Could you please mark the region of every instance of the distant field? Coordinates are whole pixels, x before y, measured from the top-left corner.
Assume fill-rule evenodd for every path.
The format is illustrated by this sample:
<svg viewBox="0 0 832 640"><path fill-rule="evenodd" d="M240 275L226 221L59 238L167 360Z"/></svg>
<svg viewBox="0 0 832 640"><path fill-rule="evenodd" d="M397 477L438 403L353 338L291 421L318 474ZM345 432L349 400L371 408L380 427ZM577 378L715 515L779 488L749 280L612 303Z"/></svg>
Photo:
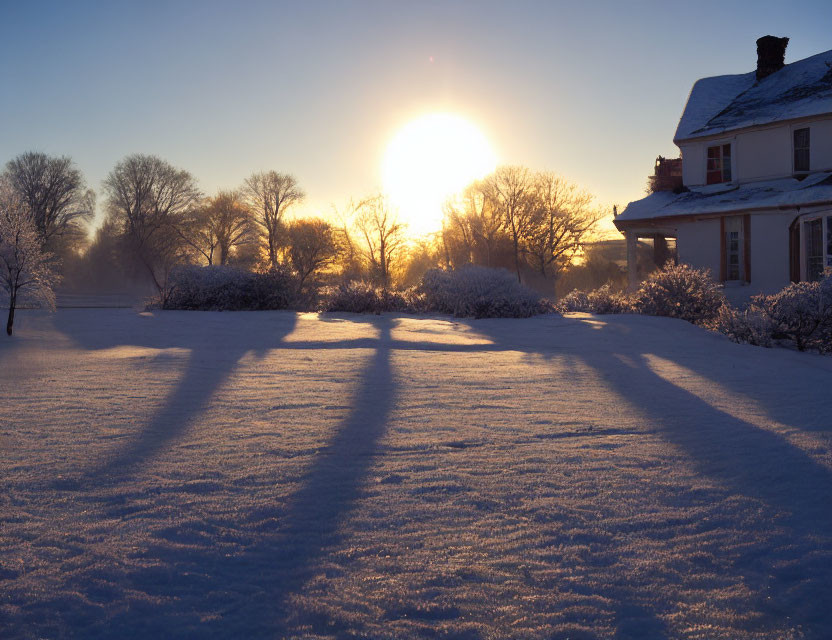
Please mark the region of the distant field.
<svg viewBox="0 0 832 640"><path fill-rule="evenodd" d="M739 639L828 638L832 624L832 358L736 345L681 321L635 316L577 316L473 321L401 316L322 316L284 312L218 313L80 309L20 312L14 338L0 340L0 638L267 638L656 638Z"/></svg>

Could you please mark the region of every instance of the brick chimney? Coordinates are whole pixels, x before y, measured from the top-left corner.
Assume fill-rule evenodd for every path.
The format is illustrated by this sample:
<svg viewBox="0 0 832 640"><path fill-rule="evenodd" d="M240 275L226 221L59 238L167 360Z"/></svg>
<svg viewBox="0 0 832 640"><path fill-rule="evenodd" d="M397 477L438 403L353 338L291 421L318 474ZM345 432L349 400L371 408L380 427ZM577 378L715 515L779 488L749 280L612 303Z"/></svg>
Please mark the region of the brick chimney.
<svg viewBox="0 0 832 640"><path fill-rule="evenodd" d="M786 48L789 41L788 37L780 38L770 35L766 35L756 40L758 61L757 62L756 79L759 81L781 69L785 66L784 60Z"/></svg>

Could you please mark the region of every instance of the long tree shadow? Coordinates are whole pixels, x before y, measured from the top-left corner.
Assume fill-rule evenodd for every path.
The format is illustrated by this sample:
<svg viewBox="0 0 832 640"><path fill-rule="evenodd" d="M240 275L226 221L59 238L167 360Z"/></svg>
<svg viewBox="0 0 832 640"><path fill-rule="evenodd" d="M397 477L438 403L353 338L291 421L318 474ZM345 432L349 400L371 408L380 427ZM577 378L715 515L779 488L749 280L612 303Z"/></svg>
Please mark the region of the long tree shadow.
<svg viewBox="0 0 832 640"><path fill-rule="evenodd" d="M528 335L524 352L544 359L566 353L589 366L620 399L640 412L658 435L681 448L700 471L730 492L760 500L770 520L783 524L788 532L784 539L772 541L783 552L753 552L742 558L725 558L723 564L745 578L748 586L758 594L756 604L774 623L788 611L794 625L804 624L804 630L832 628L832 616L827 603L832 601L832 567L814 567L814 575L794 574L794 569L783 567L795 540L823 540L819 546L828 550L832 525L832 472L778 434L717 409L703 399L657 374L650 366L648 353L673 362L697 360L691 349L708 352L708 345L699 343L715 338L703 331L671 321L666 330L697 333L683 338L678 345L652 338L645 330L626 337L616 330L616 318L606 318L600 327L595 320L566 319L564 339L541 349L528 348ZM635 587L601 594L620 603L619 611L632 610L632 603L650 600ZM488 321L472 325L499 345L506 342L506 334ZM731 368L714 366L706 368L714 385L730 385ZM793 590L795 582L811 579L811 589ZM762 401L767 392L763 387L751 399ZM644 614L652 615L648 607L635 606ZM624 625L618 628L621 635L629 623L624 615Z"/></svg>
<svg viewBox="0 0 832 640"><path fill-rule="evenodd" d="M379 338L294 342L284 340L294 326L294 316L288 314L264 337L246 327L235 326L234 342L213 371L207 371L214 356L212 333L199 337L175 335L138 341L128 328L123 340L103 340L95 335L76 338L94 348L137 343L161 348L186 346L193 350L184 376L164 406L134 442L107 463L88 472L86 477L120 479L137 470L180 434L202 410L245 352L273 349L374 349L349 411L326 448L319 452L289 504L236 515L224 525L238 529L241 516L260 529L260 536L241 553L225 554L214 548L153 549L148 559L166 568L135 570L126 579L157 602L149 612L138 609L119 612L102 624L102 636L146 637L155 636L231 637L255 634L264 637L284 636L293 624L291 599L311 577L318 561L341 540L340 527L360 499L362 488L395 403L396 388L390 362L392 350L473 352L520 351L531 357L551 358L566 354L591 366L620 398L641 410L662 436L685 450L700 470L734 492L760 499L772 515L785 513L796 536L827 536L831 526L828 504L818 497L817 487L832 487L830 472L779 436L729 415L656 374L641 354L648 352L676 362L680 354L639 339L631 342L612 331L571 319L540 325L542 331L563 331L561 339L545 333L526 332L511 336L503 322L471 321L472 331L490 339L492 344L445 344L392 340L390 316L382 316L369 321L379 331ZM649 629L653 638L668 635L661 620L637 585L599 586L603 596L618 604L618 637L634 637L638 629ZM832 624L832 619L819 603L830 601L830 569L814 580L819 598L795 612L795 622ZM775 571L778 558L752 558L735 570L758 574ZM766 467L779 469L781 486L766 478ZM216 612L210 620L199 617L205 611Z"/></svg>
<svg viewBox="0 0 832 640"><path fill-rule="evenodd" d="M748 345L735 345L719 335L711 338L724 342L725 359L713 360L706 353L676 350L674 361L692 370L706 378L719 381L719 385L739 395L748 395L773 419L785 425L804 432L828 432L832 426L832 411L825 406L822 393L832 386L832 357L810 353L801 353L784 348L767 349ZM777 368L784 361L792 365L788 375L779 376L777 386L767 384L771 376L780 374ZM795 411L794 407L804 407L805 411ZM731 362L730 373L726 365L726 361ZM760 393L761 388L766 388L766 393Z"/></svg>
<svg viewBox="0 0 832 640"><path fill-rule="evenodd" d="M69 322L62 327L67 336L87 349L96 350L125 346L159 349L188 348L187 360L176 386L166 398L163 405L126 445L100 464L56 481L53 486L60 489L76 489L83 485L113 484L128 478L144 464L149 462L182 437L200 416L213 396L233 372L241 358L248 353L260 355L277 346L293 331L298 317L293 313L273 314L264 329L263 316L231 316L227 314L203 314L204 329L196 335L183 334L182 317L191 312L160 314L155 323L135 313L128 312L120 315L120 321L115 330L96 331L91 327ZM232 318L239 324L234 326L229 322Z"/></svg>
<svg viewBox="0 0 832 640"><path fill-rule="evenodd" d="M315 559L339 542L338 529L345 515L352 511L362 492L362 485L369 471L379 440L383 435L395 402L396 392L395 378L391 368L391 318L383 315L373 323L379 332L375 353L361 377L360 387L355 394L351 411L337 429L334 437L323 451L319 452L316 461L306 474L301 488L293 497L283 517L286 524L281 530L281 552L285 560L283 567L284 575L279 588L272 595L284 621L289 613L285 599L303 584Z"/></svg>
<svg viewBox="0 0 832 640"><path fill-rule="evenodd" d="M238 554L226 555L213 548L175 550L156 548L151 555L168 567L163 577L154 568L134 572L128 577L134 587L165 603L155 607L152 618L137 617L135 612L125 612L107 622L106 633L127 637L145 637L149 635L208 637L283 637L290 625L293 612L290 599L312 575L316 562L341 540L341 526L362 495L362 488L395 402L396 392L395 378L391 369L391 317L382 316L370 322L379 332L378 338L371 340L293 344L294 348L325 349L360 348L372 343L374 352L362 374L348 414L337 427L331 441L316 454L314 461L300 480L300 487L285 505L274 504L239 516L259 534L258 540ZM172 598L196 599L199 611L219 612L210 620L205 620ZM203 522L181 523L181 529L205 527ZM241 522L229 520L228 527L240 529Z"/></svg>

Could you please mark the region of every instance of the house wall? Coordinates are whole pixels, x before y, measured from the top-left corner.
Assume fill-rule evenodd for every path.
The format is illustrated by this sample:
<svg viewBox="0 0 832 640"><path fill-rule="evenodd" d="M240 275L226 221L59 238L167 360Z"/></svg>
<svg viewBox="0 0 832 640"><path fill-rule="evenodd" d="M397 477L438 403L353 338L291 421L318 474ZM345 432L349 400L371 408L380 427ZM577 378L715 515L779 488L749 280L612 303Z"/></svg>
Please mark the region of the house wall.
<svg viewBox="0 0 832 640"><path fill-rule="evenodd" d="M735 161L736 173L736 181L743 182L771 179L792 176L792 135L789 126L780 126L775 128L741 134L736 137L735 147L737 156Z"/></svg>
<svg viewBox="0 0 832 640"><path fill-rule="evenodd" d="M732 172L733 180L740 183L791 177L793 173L793 129L810 127L810 171L832 171L832 118L821 118L815 120L793 124L783 124L740 133L722 138L681 144L683 163L683 181L686 186L703 186L706 182L706 155L708 146L732 143Z"/></svg>
<svg viewBox="0 0 832 640"><path fill-rule="evenodd" d="M789 226L797 212L752 213L750 217L751 237L750 241L751 285L728 284L726 290L729 298L738 300L760 293L775 293L789 284ZM716 280L720 277L721 263L721 227L719 218L681 221L677 227L677 249L679 261L703 269L709 269Z"/></svg>
<svg viewBox="0 0 832 640"><path fill-rule="evenodd" d="M754 293L775 293L790 284L789 245L789 225L797 213L785 214L779 213L769 213L751 214L751 240L750 244L751 262L751 288Z"/></svg>
<svg viewBox="0 0 832 640"><path fill-rule="evenodd" d="M677 229L677 251L679 261L697 268L709 269L715 279L719 279L721 262L720 249L720 223L718 219L707 219L679 222Z"/></svg>
<svg viewBox="0 0 832 640"><path fill-rule="evenodd" d="M705 155L706 145L698 143L680 145L680 148L683 161L683 184L687 186L705 185L706 177L705 173L706 163Z"/></svg>
<svg viewBox="0 0 832 640"><path fill-rule="evenodd" d="M828 119L813 123L810 128L810 165L813 170L823 170L832 168L832 119Z"/></svg>

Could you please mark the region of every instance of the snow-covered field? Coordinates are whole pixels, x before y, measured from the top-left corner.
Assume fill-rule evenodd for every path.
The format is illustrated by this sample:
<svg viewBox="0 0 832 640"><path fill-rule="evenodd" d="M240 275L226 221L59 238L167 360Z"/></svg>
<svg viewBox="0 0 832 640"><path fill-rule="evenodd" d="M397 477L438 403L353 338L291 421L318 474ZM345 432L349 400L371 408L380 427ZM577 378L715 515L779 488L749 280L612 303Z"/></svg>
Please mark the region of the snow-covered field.
<svg viewBox="0 0 832 640"><path fill-rule="evenodd" d="M832 358L738 345L681 321L635 316L584 316L468 321L397 316L322 316L287 313L136 312L130 309L60 309L56 315L21 311L14 339L0 339L0 637L161 638L367 637L372 638L829 638L832 626Z"/></svg>

